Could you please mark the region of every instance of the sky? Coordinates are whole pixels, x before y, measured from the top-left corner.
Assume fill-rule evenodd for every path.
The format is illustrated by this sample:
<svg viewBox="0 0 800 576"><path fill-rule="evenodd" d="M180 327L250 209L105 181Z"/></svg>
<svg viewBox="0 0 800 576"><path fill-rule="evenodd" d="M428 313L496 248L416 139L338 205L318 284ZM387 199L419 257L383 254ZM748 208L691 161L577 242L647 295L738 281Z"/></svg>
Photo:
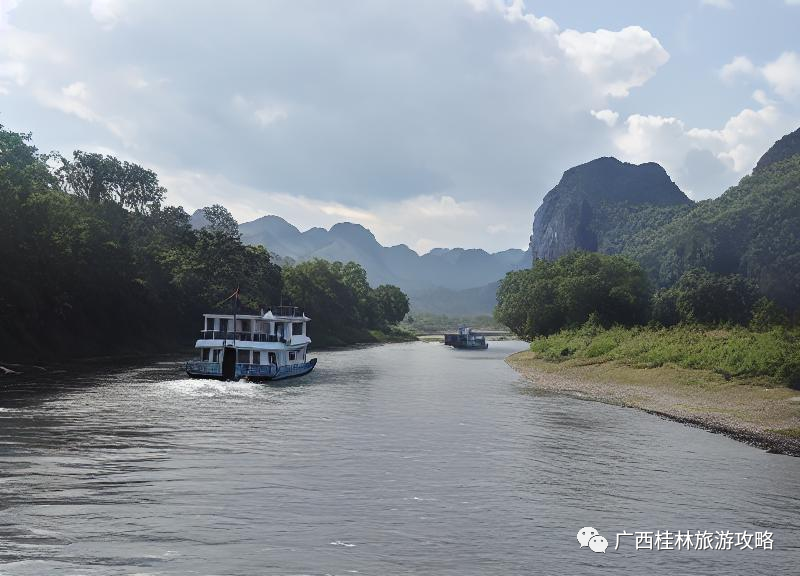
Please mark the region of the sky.
<svg viewBox="0 0 800 576"><path fill-rule="evenodd" d="M777 138L800 127L800 0L606 0L440 0L370 1L0 0L0 125L32 134L39 149L69 154L76 149L111 154L155 170L168 190L167 201L191 211L219 202L241 222L276 213L302 230L348 220L368 227L383 245L406 244L422 254L435 247L483 248L490 251L527 247L534 210L566 169L602 155L630 162L659 162L687 195L696 200L717 197L750 171L759 157Z"/></svg>

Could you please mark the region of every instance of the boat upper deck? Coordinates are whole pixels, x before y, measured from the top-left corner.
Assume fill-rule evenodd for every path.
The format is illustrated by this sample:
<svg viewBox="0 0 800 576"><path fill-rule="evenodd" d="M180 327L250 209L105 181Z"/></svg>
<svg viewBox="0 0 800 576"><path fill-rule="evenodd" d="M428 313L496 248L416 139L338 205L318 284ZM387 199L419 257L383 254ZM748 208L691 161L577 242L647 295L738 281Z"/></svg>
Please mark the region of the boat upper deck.
<svg viewBox="0 0 800 576"><path fill-rule="evenodd" d="M307 345L310 341L306 334L306 325L310 320L299 307L281 306L266 310L260 314L204 313L203 328L196 346L201 347L225 346L230 342L239 347L264 348L274 348L274 345L291 346Z"/></svg>
<svg viewBox="0 0 800 576"><path fill-rule="evenodd" d="M305 322L310 320L301 308L290 306L277 306L269 309L261 314L243 313L236 314L237 319L250 320L259 320ZM233 319L233 313L207 313L203 314L204 318L216 318Z"/></svg>

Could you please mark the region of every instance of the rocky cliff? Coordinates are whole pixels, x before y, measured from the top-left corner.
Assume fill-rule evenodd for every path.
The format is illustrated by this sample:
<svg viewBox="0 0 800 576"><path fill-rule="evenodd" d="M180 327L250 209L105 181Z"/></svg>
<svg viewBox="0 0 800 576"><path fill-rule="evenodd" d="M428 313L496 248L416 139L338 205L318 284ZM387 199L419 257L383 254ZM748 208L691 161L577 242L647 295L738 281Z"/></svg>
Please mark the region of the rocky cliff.
<svg viewBox="0 0 800 576"><path fill-rule="evenodd" d="M612 157L603 157L567 170L557 185L549 191L535 214L530 246L534 259L555 259L573 250L616 252L621 251L620 240L634 233L642 226L646 226L649 220L663 218L663 214L692 204L659 164L653 163L637 165L622 162Z"/></svg>

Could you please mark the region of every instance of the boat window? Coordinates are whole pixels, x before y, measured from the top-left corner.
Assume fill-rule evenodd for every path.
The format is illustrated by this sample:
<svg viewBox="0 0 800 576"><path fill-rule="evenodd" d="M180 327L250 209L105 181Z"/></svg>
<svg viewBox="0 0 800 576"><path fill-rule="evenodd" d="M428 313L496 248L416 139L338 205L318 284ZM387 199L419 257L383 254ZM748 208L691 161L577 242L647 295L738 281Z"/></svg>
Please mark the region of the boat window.
<svg viewBox="0 0 800 576"><path fill-rule="evenodd" d="M289 352L289 360L292 361L296 359L296 353L294 352Z"/></svg>
<svg viewBox="0 0 800 576"><path fill-rule="evenodd" d="M203 348L201 352L202 356L201 357L203 361L208 361L209 359L209 349L205 348Z"/></svg>
<svg viewBox="0 0 800 576"><path fill-rule="evenodd" d="M220 319L220 331L225 332L229 331L228 330L228 319Z"/></svg>
<svg viewBox="0 0 800 576"><path fill-rule="evenodd" d="M240 363L250 363L250 351L248 350L238 350L237 353L237 362Z"/></svg>
<svg viewBox="0 0 800 576"><path fill-rule="evenodd" d="M295 335L302 335L302 331L303 323L301 322L294 322L296 323L292 323L292 334Z"/></svg>
<svg viewBox="0 0 800 576"><path fill-rule="evenodd" d="M213 352L212 357L212 361L216 363L217 362L219 362L220 350L218 349L214 349Z"/></svg>
<svg viewBox="0 0 800 576"><path fill-rule="evenodd" d="M251 331L250 324L250 320L241 320L241 330L239 331L246 333L250 333Z"/></svg>
<svg viewBox="0 0 800 576"><path fill-rule="evenodd" d="M260 356L260 352L258 351L253 351L252 354L252 363L255 364L260 364L261 362Z"/></svg>
<svg viewBox="0 0 800 576"><path fill-rule="evenodd" d="M206 318L206 330L211 331L215 330L214 329L214 319L212 318Z"/></svg>

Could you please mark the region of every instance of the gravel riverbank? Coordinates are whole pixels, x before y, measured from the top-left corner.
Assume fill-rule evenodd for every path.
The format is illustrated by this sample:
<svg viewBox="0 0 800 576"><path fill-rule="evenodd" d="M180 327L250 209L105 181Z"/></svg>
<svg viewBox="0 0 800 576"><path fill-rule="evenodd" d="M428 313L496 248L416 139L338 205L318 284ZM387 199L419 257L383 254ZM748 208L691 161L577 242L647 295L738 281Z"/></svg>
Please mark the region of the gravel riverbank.
<svg viewBox="0 0 800 576"><path fill-rule="evenodd" d="M533 352L525 351L507 357L507 363L522 374L535 389L568 395L573 397L640 409L650 413L728 436L742 442L776 453L800 456L800 391L773 385L767 381L752 380L746 381L731 379L711 372L664 366L657 368L636 368L611 362L591 364L555 363L539 359Z"/></svg>

